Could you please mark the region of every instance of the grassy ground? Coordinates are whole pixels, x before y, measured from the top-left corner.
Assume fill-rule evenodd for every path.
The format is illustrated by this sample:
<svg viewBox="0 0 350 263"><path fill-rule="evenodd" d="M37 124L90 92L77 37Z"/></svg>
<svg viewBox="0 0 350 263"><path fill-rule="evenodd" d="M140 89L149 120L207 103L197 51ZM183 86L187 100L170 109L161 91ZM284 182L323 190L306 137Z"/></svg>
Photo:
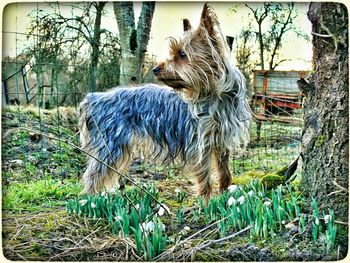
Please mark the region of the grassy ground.
<svg viewBox="0 0 350 263"><path fill-rule="evenodd" d="M42 136L41 133L78 144L75 113L73 109L62 109L51 111L12 107L6 110L2 114L3 132L2 163L3 250L6 257L12 260L34 260L73 261L88 260L101 261L140 260L134 237L112 232L111 225L103 218L92 218L82 215L68 214L66 208L68 201L76 198L82 189L79 179L85 164L85 157L78 151L65 143ZM140 184L154 182L159 192L158 200L170 208L171 214L162 218L168 238L165 251L174 246L176 240L185 241L163 260L228 261L308 260L335 259L344 257L348 251L344 241L347 237L347 230L341 225L337 225L336 250L326 252L321 239L312 241L312 228L300 229L296 222L286 222L273 238L265 238L244 233L236 237L210 244L203 249L199 248L211 240L220 240L223 236L215 221L199 220L194 212L198 207L198 200L193 194L189 178L176 166L167 166L135 160L130 169L130 176ZM290 163L299 154L299 144L300 128L279 124L267 124L263 123L260 142L256 140L255 123L252 128L252 142L244 154L235 156L231 163L235 176L244 176L248 172L256 172L271 173ZM299 196L298 183L292 187ZM226 235L235 233L231 228ZM133 188L128 184L127 189ZM181 197L177 189L181 190Z"/></svg>

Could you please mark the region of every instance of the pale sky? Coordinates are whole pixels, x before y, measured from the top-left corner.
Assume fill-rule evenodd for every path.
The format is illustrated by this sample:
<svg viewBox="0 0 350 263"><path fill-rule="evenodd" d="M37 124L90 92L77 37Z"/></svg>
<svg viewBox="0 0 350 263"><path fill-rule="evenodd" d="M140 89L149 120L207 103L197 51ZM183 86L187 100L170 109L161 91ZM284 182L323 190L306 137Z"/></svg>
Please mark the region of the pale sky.
<svg viewBox="0 0 350 263"><path fill-rule="evenodd" d="M151 37L148 48L150 53L156 55L156 59L162 60L167 54L167 45L166 40L168 36L179 37L182 33L182 18L189 18L193 27L198 25L201 12L203 6L203 2L179 2L175 3L169 2L157 2L152 24ZM25 33L25 28L29 21L27 15L29 11L38 7L41 8L47 4L25 3L10 4L4 9L3 16L3 41L3 56L9 55L14 56L20 53L22 49L27 43L25 36L20 33ZM248 14L248 10L243 3L213 2L209 3L217 15L224 35L237 36L243 25L247 23ZM297 37L293 34L288 34L284 43L282 52L284 57L293 60L287 62L276 69L309 70L312 56L312 47L311 43ZM308 3L296 3L299 14L295 22L297 26L307 33L311 33L311 24L307 18L306 13L308 9ZM106 15L102 21L102 27L112 31L117 32L117 25L114 16L112 5L110 2L106 7ZM135 5L135 17L138 18L140 9L140 2ZM71 6L62 6L61 10L66 8L67 15L72 15ZM235 4L237 13L230 13L229 9ZM17 32L17 34L11 33L4 33L5 32ZM75 5L80 5L76 1Z"/></svg>

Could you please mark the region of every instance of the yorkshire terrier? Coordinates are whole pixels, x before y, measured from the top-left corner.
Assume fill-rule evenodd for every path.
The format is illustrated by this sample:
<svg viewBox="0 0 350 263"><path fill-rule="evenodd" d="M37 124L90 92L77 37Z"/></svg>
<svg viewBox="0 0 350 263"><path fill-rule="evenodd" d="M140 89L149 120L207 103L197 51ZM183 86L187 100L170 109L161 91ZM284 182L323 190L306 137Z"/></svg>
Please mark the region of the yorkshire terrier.
<svg viewBox="0 0 350 263"><path fill-rule="evenodd" d="M249 127L251 119L251 112L246 98L245 79L233 63L228 46L221 32L216 15L206 3L201 15L199 28L193 30L188 19L183 20L184 36L179 40L170 38L170 57L153 68L153 73L165 86L150 84L137 87L119 87L106 92L88 94L80 105L80 136L82 145L90 154L114 167L122 174L127 169L135 152L141 149L151 158L165 162L179 160L185 170L191 174L195 180L198 195L209 198L212 190L212 182L211 175L213 171L217 173L219 190L224 191L232 182L229 166L229 154L245 147L249 139ZM100 191L109 186L117 183L119 176L115 174L106 166L94 158L89 157L87 168L82 178L85 188L83 192L92 193Z"/></svg>

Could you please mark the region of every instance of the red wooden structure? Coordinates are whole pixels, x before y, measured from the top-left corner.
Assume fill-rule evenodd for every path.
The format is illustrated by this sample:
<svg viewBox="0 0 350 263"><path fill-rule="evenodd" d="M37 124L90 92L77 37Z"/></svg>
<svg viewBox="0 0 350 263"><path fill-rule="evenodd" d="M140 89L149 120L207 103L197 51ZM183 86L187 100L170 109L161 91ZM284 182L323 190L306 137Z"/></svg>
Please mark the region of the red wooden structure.
<svg viewBox="0 0 350 263"><path fill-rule="evenodd" d="M284 122L289 120L285 118L279 118L283 116L290 117L293 109L299 109L301 106L301 101L302 95L298 88L297 81L301 78L305 78L307 71L283 71L261 70L254 70L253 89L254 92L252 100L252 106L257 112L257 117L262 120L274 119ZM276 119L276 114L279 117Z"/></svg>
<svg viewBox="0 0 350 263"><path fill-rule="evenodd" d="M258 139L260 136L260 132L262 121L269 121L289 123L297 123L301 121L301 119L295 116L294 112L302 107L302 95L298 87L297 82L300 78L305 78L308 73L307 71L284 71L262 70L255 70L253 80L253 89L254 93L252 99L251 105L258 121Z"/></svg>

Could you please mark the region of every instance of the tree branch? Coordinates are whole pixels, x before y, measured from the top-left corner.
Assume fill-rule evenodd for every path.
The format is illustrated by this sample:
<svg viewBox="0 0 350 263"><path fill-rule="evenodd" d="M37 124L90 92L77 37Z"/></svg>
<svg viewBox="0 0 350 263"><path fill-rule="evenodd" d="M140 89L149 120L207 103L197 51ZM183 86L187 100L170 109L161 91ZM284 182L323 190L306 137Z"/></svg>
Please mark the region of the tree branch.
<svg viewBox="0 0 350 263"><path fill-rule="evenodd" d="M319 37L327 38L331 38L335 35L331 34L327 34L329 35L317 33L315 32L311 32L311 34Z"/></svg>

